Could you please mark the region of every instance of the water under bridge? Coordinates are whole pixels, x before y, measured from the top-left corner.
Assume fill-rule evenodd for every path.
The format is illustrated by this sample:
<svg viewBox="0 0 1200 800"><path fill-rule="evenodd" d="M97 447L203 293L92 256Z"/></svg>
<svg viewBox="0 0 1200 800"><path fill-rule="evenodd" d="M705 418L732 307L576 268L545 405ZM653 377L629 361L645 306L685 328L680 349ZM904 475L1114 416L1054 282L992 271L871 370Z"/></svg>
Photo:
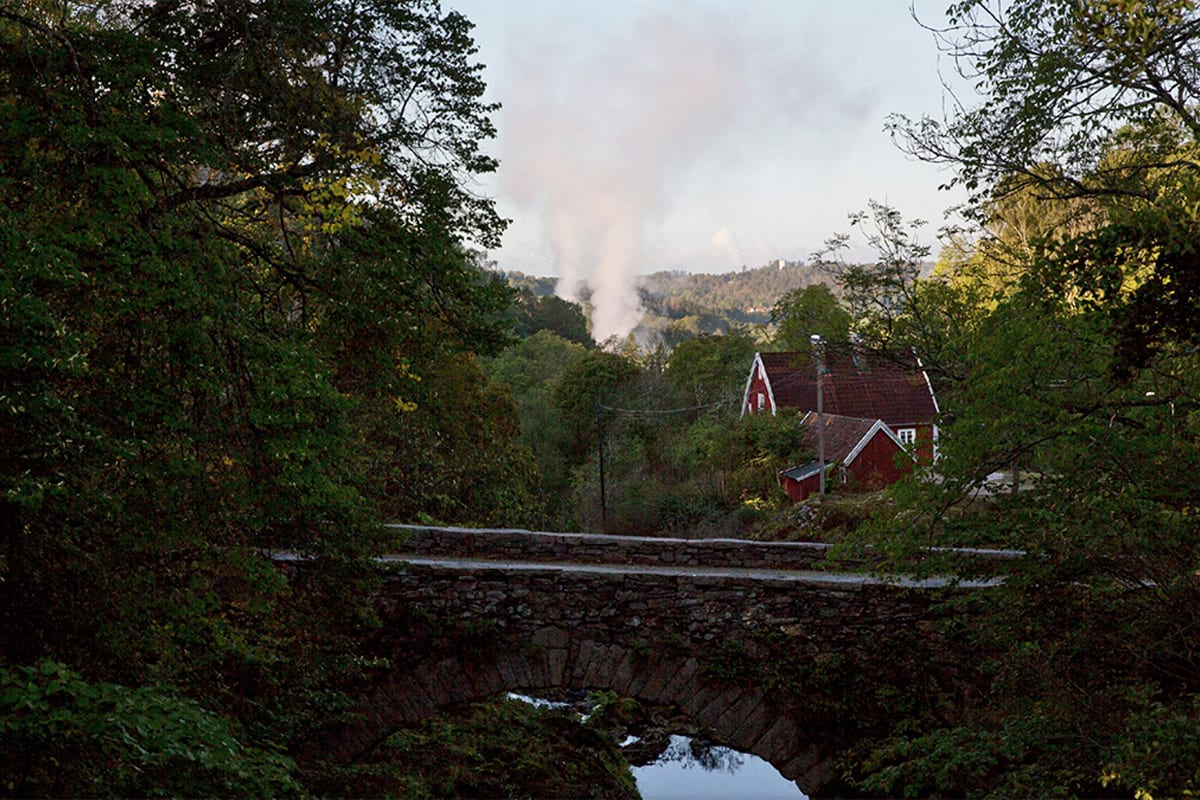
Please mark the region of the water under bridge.
<svg viewBox="0 0 1200 800"><path fill-rule="evenodd" d="M943 704L971 688L972 656L962 645L963 615L943 602L989 584L881 577L822 568L830 545L729 540L689 540L519 531L395 526L403 536L401 551L381 559L385 576L377 603L383 624L366 649L391 663L358 698L359 721L330 733L319 745L323 753L347 761L362 756L402 725L414 723L447 707L511 692L552 698L566 690L605 690L676 710L720 744L764 758L812 797L837 784L832 761L869 732L878 732L916 704ZM970 557L994 560L1011 556L1005 552L973 551Z"/></svg>

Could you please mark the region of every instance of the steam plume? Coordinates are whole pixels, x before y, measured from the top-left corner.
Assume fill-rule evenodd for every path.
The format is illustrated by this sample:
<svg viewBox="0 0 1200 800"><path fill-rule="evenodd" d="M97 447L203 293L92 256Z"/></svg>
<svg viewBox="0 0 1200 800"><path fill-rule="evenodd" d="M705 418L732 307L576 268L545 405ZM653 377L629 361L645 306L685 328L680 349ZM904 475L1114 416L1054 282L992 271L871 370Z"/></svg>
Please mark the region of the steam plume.
<svg viewBox="0 0 1200 800"><path fill-rule="evenodd" d="M592 289L592 335L598 340L629 335L644 314L634 284L637 275L650 269L648 231L670 208L671 186L680 184L690 165L720 145L725 159L731 142L743 141L743 150L753 147L757 129L794 122L798 111L807 105L801 95L825 86L825 79L798 79L816 71L800 69L781 44L740 30L736 21L693 6L687 16L645 18L593 54L566 53L540 41L529 41L527 57L517 60L515 80L520 89L507 95L501 123L506 129L507 152L501 153L506 191L515 202L541 209L545 233L559 274L559 294L575 300L584 281ZM736 236L722 229L710 243L728 253L737 251ZM737 170L736 158L727 168Z"/></svg>

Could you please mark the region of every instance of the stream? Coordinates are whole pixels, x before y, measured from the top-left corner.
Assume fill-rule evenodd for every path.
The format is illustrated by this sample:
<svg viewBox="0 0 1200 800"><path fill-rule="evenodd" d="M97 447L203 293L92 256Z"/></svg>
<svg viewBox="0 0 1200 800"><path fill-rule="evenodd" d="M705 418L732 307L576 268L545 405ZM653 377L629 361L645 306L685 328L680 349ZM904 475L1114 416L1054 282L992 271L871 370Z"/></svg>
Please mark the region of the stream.
<svg viewBox="0 0 1200 800"><path fill-rule="evenodd" d="M692 738L672 734L669 746L654 763L631 769L643 800L781 800L808 800L794 783L784 778L772 765L756 756L719 746L694 744Z"/></svg>
<svg viewBox="0 0 1200 800"><path fill-rule="evenodd" d="M630 768L643 800L808 800L807 796L768 762L754 755L678 734L672 734L666 747L652 762ZM565 709L573 707L571 703L510 693L507 698L539 706ZM631 736L622 745L623 749L641 741L635 736Z"/></svg>

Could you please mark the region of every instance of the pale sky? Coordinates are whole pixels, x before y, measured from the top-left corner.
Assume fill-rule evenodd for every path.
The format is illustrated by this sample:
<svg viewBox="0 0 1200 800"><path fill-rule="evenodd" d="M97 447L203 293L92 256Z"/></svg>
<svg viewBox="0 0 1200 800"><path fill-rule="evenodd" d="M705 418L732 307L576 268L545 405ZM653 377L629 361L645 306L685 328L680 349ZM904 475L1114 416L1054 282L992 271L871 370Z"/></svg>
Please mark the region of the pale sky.
<svg viewBox="0 0 1200 800"><path fill-rule="evenodd" d="M907 217L929 220L925 240L933 246L946 209L963 197L937 188L951 176L900 153L883 128L888 113L941 116L947 98L941 81L954 78L952 65L939 55L932 35L913 21L907 0L445 0L472 20L491 100L504 105L494 118L499 132L490 149L502 165L477 188L496 199L500 214L513 220L500 249L488 254L501 268L561 278L567 286L584 279L603 295L608 283L611 305L630 304L630 276L668 269L714 273L761 265L773 259L806 260L834 233L850 232L846 216L874 199L890 204ZM923 22L942 24L946 0L917 0L916 9Z"/></svg>

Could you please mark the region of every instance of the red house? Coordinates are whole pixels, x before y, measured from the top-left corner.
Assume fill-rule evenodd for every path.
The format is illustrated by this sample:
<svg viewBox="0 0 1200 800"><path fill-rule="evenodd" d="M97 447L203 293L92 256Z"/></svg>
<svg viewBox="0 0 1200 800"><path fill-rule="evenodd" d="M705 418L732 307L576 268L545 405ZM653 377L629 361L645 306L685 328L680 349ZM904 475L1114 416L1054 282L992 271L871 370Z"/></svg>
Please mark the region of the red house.
<svg viewBox="0 0 1200 800"><path fill-rule="evenodd" d="M824 413L819 417L824 433L825 466L833 474L827 474L827 490L831 482L867 490L881 488L895 482L912 468L912 455L882 420L858 418ZM780 484L791 499L798 502L819 491L820 460L813 460L780 472ZM809 411L801 421L806 428L803 437L803 446L815 454L818 450L818 414Z"/></svg>
<svg viewBox="0 0 1200 800"><path fill-rule="evenodd" d="M923 460L932 460L937 437L936 418L939 408L927 375L915 358L874 353L849 346L842 348L829 347L823 357L821 368L822 408L829 414L884 422L903 446L913 449ZM777 413L785 408L805 412L817 410L817 367L811 354L795 352L761 353L756 353L744 392L742 413Z"/></svg>

